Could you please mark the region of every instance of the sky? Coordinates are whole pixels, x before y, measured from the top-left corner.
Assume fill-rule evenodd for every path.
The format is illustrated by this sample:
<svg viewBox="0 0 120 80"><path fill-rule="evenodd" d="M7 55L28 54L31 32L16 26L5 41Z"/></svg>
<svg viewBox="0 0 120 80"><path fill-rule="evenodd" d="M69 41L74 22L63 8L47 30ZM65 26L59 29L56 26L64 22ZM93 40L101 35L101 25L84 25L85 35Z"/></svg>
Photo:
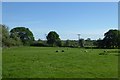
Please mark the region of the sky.
<svg viewBox="0 0 120 80"><path fill-rule="evenodd" d="M119 2L119 0L1 0L4 2Z"/></svg>
<svg viewBox="0 0 120 80"><path fill-rule="evenodd" d="M49 33L51 31L56 31L59 35L61 39L66 40L68 39L73 40L71 39L77 40L78 38L77 34L81 34L80 38L88 39L86 38L97 39L102 38L104 37L104 33L108 31L110 29L118 29L118 3L116 2L3 2L2 5L2 23L8 26L10 30L15 27L26 27L30 29L33 33L36 40L39 39L45 40L45 35Z"/></svg>

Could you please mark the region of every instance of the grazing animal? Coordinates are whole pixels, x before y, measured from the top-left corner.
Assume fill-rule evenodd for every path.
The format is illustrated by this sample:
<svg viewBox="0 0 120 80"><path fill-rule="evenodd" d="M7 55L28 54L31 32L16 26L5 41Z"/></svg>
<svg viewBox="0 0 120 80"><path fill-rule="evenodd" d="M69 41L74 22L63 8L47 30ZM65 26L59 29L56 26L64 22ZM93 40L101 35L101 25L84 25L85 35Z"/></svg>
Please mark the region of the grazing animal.
<svg viewBox="0 0 120 80"><path fill-rule="evenodd" d="M104 55L104 53L99 53L99 55Z"/></svg>
<svg viewBox="0 0 120 80"><path fill-rule="evenodd" d="M105 50L104 53L106 52Z"/></svg>
<svg viewBox="0 0 120 80"><path fill-rule="evenodd" d="M57 49L56 52L59 52Z"/></svg>
<svg viewBox="0 0 120 80"><path fill-rule="evenodd" d="M61 51L64 52L64 50Z"/></svg>

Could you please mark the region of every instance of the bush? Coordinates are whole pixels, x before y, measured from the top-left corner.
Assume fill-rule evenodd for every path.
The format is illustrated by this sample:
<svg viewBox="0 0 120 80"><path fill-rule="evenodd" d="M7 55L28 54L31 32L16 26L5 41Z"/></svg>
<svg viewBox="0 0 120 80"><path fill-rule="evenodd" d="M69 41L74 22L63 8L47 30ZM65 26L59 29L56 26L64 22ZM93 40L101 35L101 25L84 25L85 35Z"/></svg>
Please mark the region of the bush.
<svg viewBox="0 0 120 80"><path fill-rule="evenodd" d="M9 47L14 46L18 46L22 45L22 43L20 39L21 38L19 38L15 35L12 36L12 37L9 35L10 33L7 26L3 25L0 25L0 28L2 28L2 47Z"/></svg>
<svg viewBox="0 0 120 80"><path fill-rule="evenodd" d="M42 47L48 47L48 44L45 43L33 42L30 46Z"/></svg>

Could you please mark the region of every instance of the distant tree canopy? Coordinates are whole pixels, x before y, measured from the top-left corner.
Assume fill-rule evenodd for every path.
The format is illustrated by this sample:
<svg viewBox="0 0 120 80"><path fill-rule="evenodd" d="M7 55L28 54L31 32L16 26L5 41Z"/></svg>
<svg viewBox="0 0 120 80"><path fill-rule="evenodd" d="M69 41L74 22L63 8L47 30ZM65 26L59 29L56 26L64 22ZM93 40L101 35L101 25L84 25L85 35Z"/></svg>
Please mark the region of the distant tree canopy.
<svg viewBox="0 0 120 80"><path fill-rule="evenodd" d="M91 47L95 46L95 40L91 40L91 38L86 38L88 39L84 40L84 46L87 47Z"/></svg>
<svg viewBox="0 0 120 80"><path fill-rule="evenodd" d="M2 25L0 23L0 47L2 47Z"/></svg>
<svg viewBox="0 0 120 80"><path fill-rule="evenodd" d="M78 41L76 40L66 40L64 44L65 47L78 47Z"/></svg>
<svg viewBox="0 0 120 80"><path fill-rule="evenodd" d="M104 36L103 40L97 40L98 44L98 47L103 48L120 48L120 30L111 30L113 29L110 30L104 34Z"/></svg>
<svg viewBox="0 0 120 80"><path fill-rule="evenodd" d="M120 44L120 38L119 40L120 36L120 30L110 30L103 35L105 36L103 40L104 44L104 47L111 48L112 48L118 47L119 42Z"/></svg>
<svg viewBox="0 0 120 80"><path fill-rule="evenodd" d="M60 39L58 34L54 31L49 32L47 36L46 35L47 41L40 40L40 39L37 41L34 40L34 38L33 33L27 28L23 27L19 27L13 28L9 33L9 30L7 26L2 24L0 24L0 38L3 38L0 41L1 45L2 43L2 47L4 47L9 46L7 47L14 46L28 45L37 46L57 46L72 47L92 47L107 48L120 48L120 30L112 29L107 32L104 34L104 38L103 39L93 40L92 40L89 38L85 40L84 39L76 40L67 40L63 41Z"/></svg>
<svg viewBox="0 0 120 80"><path fill-rule="evenodd" d="M71 44L70 40L66 40L65 45L67 47L71 46Z"/></svg>
<svg viewBox="0 0 120 80"><path fill-rule="evenodd" d="M61 41L58 34L54 31L51 31L51 33L50 31L46 37L47 39L47 43L51 46L61 46Z"/></svg>
<svg viewBox="0 0 120 80"><path fill-rule="evenodd" d="M79 45L80 47L84 47L84 39L79 39Z"/></svg>
<svg viewBox="0 0 120 80"><path fill-rule="evenodd" d="M14 38L14 36L15 36L19 37L23 44L24 45L30 45L34 40L33 34L28 28L22 27L15 27L17 28L13 28L10 32L10 37Z"/></svg>

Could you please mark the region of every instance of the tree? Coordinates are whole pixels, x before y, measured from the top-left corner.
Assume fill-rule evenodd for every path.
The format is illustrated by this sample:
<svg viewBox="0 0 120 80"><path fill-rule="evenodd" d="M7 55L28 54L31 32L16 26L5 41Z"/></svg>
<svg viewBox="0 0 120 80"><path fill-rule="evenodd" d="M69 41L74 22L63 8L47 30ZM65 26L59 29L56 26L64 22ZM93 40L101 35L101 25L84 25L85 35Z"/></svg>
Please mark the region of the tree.
<svg viewBox="0 0 120 80"><path fill-rule="evenodd" d="M17 33L13 33L15 34L11 34L10 37L12 39L11 44L12 42L13 46L18 46L22 45L22 40L21 42L20 36L19 38Z"/></svg>
<svg viewBox="0 0 120 80"><path fill-rule="evenodd" d="M15 34L11 36L10 37L10 33L7 26L5 25L0 24L0 28L3 30L1 30L2 32L1 36L2 34L2 42L1 40L2 44L2 47L9 47L14 46L18 46L22 45L22 43L20 39L19 40L19 36L18 38Z"/></svg>
<svg viewBox="0 0 120 80"><path fill-rule="evenodd" d="M93 45L93 40L92 40L89 38L88 37L85 41L84 45L88 47L92 47Z"/></svg>
<svg viewBox="0 0 120 80"><path fill-rule="evenodd" d="M84 39L79 39L79 43L80 47L84 47Z"/></svg>
<svg viewBox="0 0 120 80"><path fill-rule="evenodd" d="M91 39L89 38L87 38L86 41L91 41Z"/></svg>
<svg viewBox="0 0 120 80"><path fill-rule="evenodd" d="M10 39L9 35L9 31L7 26L5 25L0 24L0 26L2 29L2 46L10 46L9 43L10 45L9 39Z"/></svg>
<svg viewBox="0 0 120 80"><path fill-rule="evenodd" d="M120 48L120 30L118 30L118 40L117 38L118 42L117 40L118 48Z"/></svg>
<svg viewBox="0 0 120 80"><path fill-rule="evenodd" d="M66 40L65 45L67 47L71 46L70 45L70 40Z"/></svg>
<svg viewBox="0 0 120 80"><path fill-rule="evenodd" d="M96 42L97 47L100 48L104 48L104 44L102 43L104 43L102 39L99 38Z"/></svg>
<svg viewBox="0 0 120 80"><path fill-rule="evenodd" d="M118 47L118 44L119 40L118 42L119 34L118 34L120 31L118 30L111 30L113 29L110 30L103 35L105 36L103 40L104 47L109 48L113 48Z"/></svg>
<svg viewBox="0 0 120 80"><path fill-rule="evenodd" d="M0 47L2 47L2 25L0 23Z"/></svg>
<svg viewBox="0 0 120 80"><path fill-rule="evenodd" d="M19 37L23 44L24 45L29 45L34 41L34 37L32 32L27 28L23 27L15 27L17 28L13 28L10 32L10 36L17 35L15 36Z"/></svg>
<svg viewBox="0 0 120 80"><path fill-rule="evenodd" d="M61 46L61 41L58 34L54 31L51 31L51 33L50 31L46 37L47 39L47 43L51 46Z"/></svg>

